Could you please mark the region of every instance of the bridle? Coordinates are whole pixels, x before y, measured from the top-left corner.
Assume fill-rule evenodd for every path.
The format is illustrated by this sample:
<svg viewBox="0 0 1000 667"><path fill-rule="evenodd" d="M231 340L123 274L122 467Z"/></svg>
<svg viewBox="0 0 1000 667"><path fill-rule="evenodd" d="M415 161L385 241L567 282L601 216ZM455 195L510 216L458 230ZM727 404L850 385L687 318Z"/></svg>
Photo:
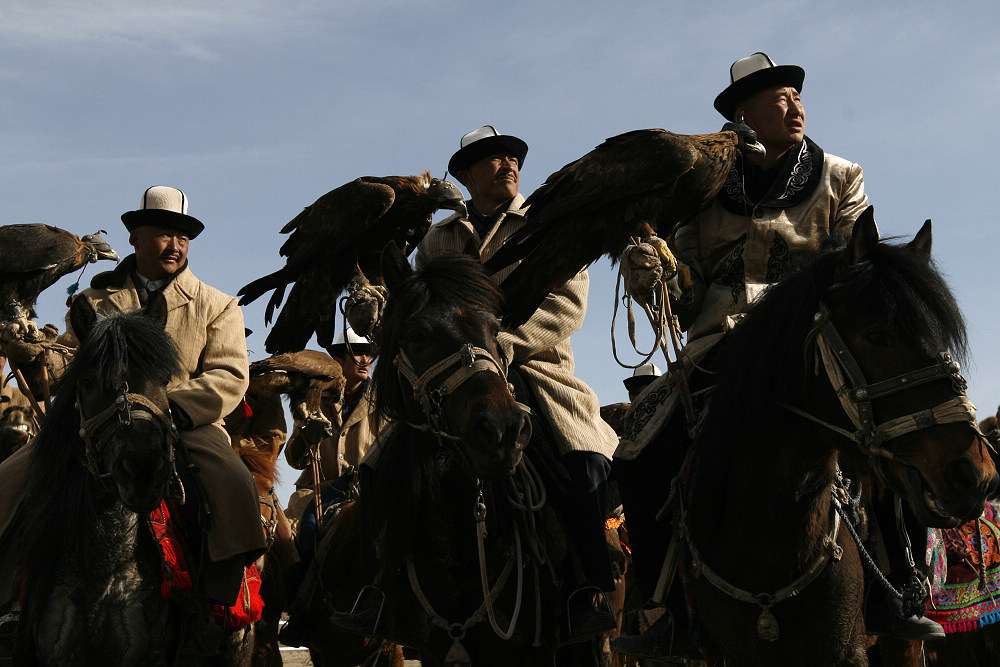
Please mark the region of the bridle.
<svg viewBox="0 0 1000 667"><path fill-rule="evenodd" d="M806 340L814 343L816 366L822 365L844 411L854 427L853 431L836 426L800 408L783 402L778 404L793 413L806 418L854 442L865 456L881 482L889 486L883 465L887 461L897 461L907 465L913 465L882 445L888 441L938 424L965 423L984 440L976 422L975 407L966 396L966 382L960 372L960 366L947 351L938 352L938 363L870 384L834 324L827 306L821 302ZM919 410L881 423L875 421L872 401L940 379L950 379L955 396L933 407Z"/></svg>
<svg viewBox="0 0 1000 667"><path fill-rule="evenodd" d="M460 439L450 432L443 408L444 400L466 381L479 372L494 372L506 382L508 370L506 360L495 358L492 353L467 341L455 352L433 365L421 374L417 373L404 350L400 349L393 362L404 390L411 389L413 397L420 405L427 420L425 424L409 424L414 428L432 433L440 438L455 440ZM445 378L435 384L441 375Z"/></svg>
<svg viewBox="0 0 1000 667"><path fill-rule="evenodd" d="M77 392L76 408L81 420L79 434L84 442L87 468L96 479L104 481L110 478L111 474L103 464L104 448L119 428L130 425L136 420L143 420L158 424L163 428L168 459L172 464L174 460L174 446L179 438L179 433L171 418L168 410L164 411L144 395L130 392L126 381L117 391L114 402L94 416L87 418L83 413L79 390Z"/></svg>

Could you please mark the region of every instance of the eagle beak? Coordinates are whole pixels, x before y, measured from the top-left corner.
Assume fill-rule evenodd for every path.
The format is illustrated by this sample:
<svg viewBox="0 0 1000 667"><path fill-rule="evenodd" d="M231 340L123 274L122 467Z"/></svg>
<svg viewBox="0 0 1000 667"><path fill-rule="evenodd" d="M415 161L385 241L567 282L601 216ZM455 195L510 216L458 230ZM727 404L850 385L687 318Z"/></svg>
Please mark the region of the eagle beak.
<svg viewBox="0 0 1000 667"><path fill-rule="evenodd" d="M96 253L90 262L95 262L102 259L112 260L117 262L120 259L118 254L111 247L100 235L100 233L107 233L101 230L101 232L92 234L84 235L80 240L84 242L90 244Z"/></svg>
<svg viewBox="0 0 1000 667"><path fill-rule="evenodd" d="M427 192L433 195L439 202L440 208L446 208L458 212L464 216L468 214L466 204L460 190L452 183L446 180L433 178Z"/></svg>

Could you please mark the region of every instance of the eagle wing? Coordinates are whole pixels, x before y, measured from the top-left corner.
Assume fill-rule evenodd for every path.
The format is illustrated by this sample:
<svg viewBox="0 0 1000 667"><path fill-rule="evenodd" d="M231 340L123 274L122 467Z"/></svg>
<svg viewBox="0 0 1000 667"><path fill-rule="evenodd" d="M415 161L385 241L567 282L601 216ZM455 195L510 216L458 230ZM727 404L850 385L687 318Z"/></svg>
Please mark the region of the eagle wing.
<svg viewBox="0 0 1000 667"><path fill-rule="evenodd" d="M517 326L527 321L549 293L605 254L615 261L633 237L647 236L650 231L665 236L681 223L705 208L718 193L725 181L743 139L733 130L703 135L679 135L660 129L635 130L609 139L587 154L556 172L526 200L525 223L485 265L494 272L512 264L519 263L501 285L508 303L504 321L507 326Z"/></svg>

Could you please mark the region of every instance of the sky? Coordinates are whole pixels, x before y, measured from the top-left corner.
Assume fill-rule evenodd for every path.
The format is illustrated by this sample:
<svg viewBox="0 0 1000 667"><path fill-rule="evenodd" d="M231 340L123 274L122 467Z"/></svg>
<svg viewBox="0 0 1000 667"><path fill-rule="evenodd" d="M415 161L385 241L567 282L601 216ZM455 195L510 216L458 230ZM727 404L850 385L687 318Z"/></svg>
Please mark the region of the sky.
<svg viewBox="0 0 1000 667"><path fill-rule="evenodd" d="M982 419L1000 403L996 251L1000 237L995 201L997 136L990 128L1000 113L1000 4L994 1L951 3L912 1L635 2L514 0L497 4L469 0L344 2L339 0L172 0L168 3L139 0L7 0L0 31L0 224L45 222L81 235L99 230L122 256L130 252L120 214L139 207L140 195L151 184L183 188L206 231L190 245L190 267L200 279L228 293L282 265L280 227L323 194L361 175L431 174L441 177L462 135L487 123L525 140L530 148L521 173L521 191L528 195L552 173L610 137L637 128L663 128L683 134L719 131L724 121L711 102L729 83L729 65L736 59L764 50L778 64L798 64L807 72L802 92L808 135L826 151L860 163L882 236L912 237L926 218L933 219L934 258L955 292L968 321L972 357L964 371ZM603 404L628 400L621 381L632 372L617 365L610 349L616 273L604 259L592 266L588 318L572 338L578 375L594 388ZM244 309L251 361L264 357L264 298ZM41 296L38 320L62 326L69 275ZM625 363L640 362L619 323L618 350ZM287 500L298 472L283 466L279 497ZM82 283L112 266L102 263L87 267Z"/></svg>

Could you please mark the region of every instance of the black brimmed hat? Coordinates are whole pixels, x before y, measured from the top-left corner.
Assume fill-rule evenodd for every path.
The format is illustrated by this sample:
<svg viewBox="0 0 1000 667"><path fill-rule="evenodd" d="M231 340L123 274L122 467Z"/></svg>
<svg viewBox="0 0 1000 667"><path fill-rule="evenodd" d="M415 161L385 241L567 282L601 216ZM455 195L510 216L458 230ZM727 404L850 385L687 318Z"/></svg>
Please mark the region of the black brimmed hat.
<svg viewBox="0 0 1000 667"><path fill-rule="evenodd" d="M778 66L764 53L758 52L736 61L731 65L731 84L715 98L714 107L728 120L733 121L736 108L739 104L756 93L774 86L785 85L791 86L801 93L805 73L801 67L793 65L784 65Z"/></svg>
<svg viewBox="0 0 1000 667"><path fill-rule="evenodd" d="M451 158L448 165L448 172L455 175L460 171L467 169L480 160L499 151L506 151L518 159L518 167L522 167L528 148L527 144L522 140L511 135L501 135L493 126L487 125L466 134L460 139L460 148Z"/></svg>
<svg viewBox="0 0 1000 667"><path fill-rule="evenodd" d="M184 231L192 240L204 230L204 224L194 217L187 215L188 199L182 191L176 188L164 186L153 186L144 191L139 209L122 214L121 219L130 232L139 227L145 225L168 227Z"/></svg>

